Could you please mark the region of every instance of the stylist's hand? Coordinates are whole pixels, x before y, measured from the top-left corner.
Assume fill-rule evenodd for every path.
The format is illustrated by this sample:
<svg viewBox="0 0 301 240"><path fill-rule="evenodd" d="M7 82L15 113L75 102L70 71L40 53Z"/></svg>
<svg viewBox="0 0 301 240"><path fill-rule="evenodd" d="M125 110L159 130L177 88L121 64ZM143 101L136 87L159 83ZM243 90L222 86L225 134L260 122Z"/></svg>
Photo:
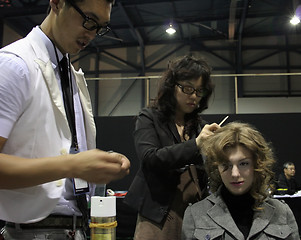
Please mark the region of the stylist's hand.
<svg viewBox="0 0 301 240"><path fill-rule="evenodd" d="M213 135L215 131L219 128L221 127L216 123L212 123L211 125L207 124L205 125L196 139L196 143L198 148L200 149L200 145L201 141L209 136Z"/></svg>
<svg viewBox="0 0 301 240"><path fill-rule="evenodd" d="M124 155L114 152L107 152L96 149L91 150L72 155L68 155L72 158L70 162L72 164L71 177L80 178L85 180L89 182L100 184L109 183L110 181L120 179L129 174L130 163L128 159Z"/></svg>

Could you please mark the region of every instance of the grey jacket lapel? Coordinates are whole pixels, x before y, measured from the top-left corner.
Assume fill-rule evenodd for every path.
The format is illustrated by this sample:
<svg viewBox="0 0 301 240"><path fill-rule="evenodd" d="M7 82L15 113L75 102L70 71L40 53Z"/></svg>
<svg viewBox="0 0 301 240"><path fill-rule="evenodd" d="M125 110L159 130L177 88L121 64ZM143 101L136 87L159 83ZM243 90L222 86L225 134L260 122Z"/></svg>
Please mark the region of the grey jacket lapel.
<svg viewBox="0 0 301 240"><path fill-rule="evenodd" d="M209 195L209 200L213 202L214 204L212 208L208 210L207 214L211 219L227 231L237 239L240 240L244 240L244 235L240 232L231 216L230 211L229 213L228 209L225 204L222 200L220 196L216 197L215 195L211 195L210 197Z"/></svg>
<svg viewBox="0 0 301 240"><path fill-rule="evenodd" d="M266 202L264 202L262 207L263 207L264 210L255 212L254 217L253 223L249 234L249 238L257 234L265 229L271 220L273 216L275 211L275 207L272 206Z"/></svg>

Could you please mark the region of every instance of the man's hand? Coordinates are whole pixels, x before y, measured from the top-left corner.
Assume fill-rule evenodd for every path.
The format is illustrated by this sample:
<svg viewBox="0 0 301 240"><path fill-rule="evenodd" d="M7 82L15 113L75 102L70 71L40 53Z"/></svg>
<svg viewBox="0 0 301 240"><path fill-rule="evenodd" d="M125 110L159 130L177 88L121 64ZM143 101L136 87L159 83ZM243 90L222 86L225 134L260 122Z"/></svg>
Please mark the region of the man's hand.
<svg viewBox="0 0 301 240"><path fill-rule="evenodd" d="M128 159L124 155L114 152L107 152L96 149L75 154L71 156L70 163L72 166L71 171L72 177L79 178L83 179L87 181L99 184L108 183L108 182L122 178L128 174L129 174L130 163Z"/></svg>
<svg viewBox="0 0 301 240"><path fill-rule="evenodd" d="M96 149L74 154L67 154L54 157L36 158L23 158L16 156L4 154L0 153L0 189L11 189L29 187L64 178L80 178L89 182L100 184L108 183L108 182L122 178L128 174L129 174L130 162L124 155L114 152L110 153Z"/></svg>

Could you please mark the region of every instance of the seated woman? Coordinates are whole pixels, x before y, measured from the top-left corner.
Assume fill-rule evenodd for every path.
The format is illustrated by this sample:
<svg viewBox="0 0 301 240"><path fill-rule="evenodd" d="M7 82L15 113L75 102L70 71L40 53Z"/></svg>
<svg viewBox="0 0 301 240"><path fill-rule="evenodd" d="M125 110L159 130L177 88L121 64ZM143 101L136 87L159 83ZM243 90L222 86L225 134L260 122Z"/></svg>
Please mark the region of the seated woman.
<svg viewBox="0 0 301 240"><path fill-rule="evenodd" d="M216 130L215 134L207 138L202 144L202 152L206 157L205 166L209 179L210 189L212 193L207 198L188 207L185 212L182 230L182 239L224 239L228 240L233 239L241 240L248 239L260 240L267 239L275 239L300 240L298 229L293 213L286 203L269 197L269 190L273 189L272 182L274 175L272 168L275 161L271 147L265 140L260 132L248 124L235 122L232 122Z"/></svg>

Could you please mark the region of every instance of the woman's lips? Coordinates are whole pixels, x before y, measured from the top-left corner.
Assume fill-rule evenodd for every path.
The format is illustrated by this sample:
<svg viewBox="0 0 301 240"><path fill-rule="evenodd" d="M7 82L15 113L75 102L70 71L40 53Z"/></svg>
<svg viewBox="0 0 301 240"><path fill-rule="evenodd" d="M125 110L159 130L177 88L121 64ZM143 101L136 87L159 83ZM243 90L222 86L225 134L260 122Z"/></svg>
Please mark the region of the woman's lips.
<svg viewBox="0 0 301 240"><path fill-rule="evenodd" d="M236 187L242 186L241 185L245 182L241 181L238 181L240 182L231 182L231 186L232 185Z"/></svg>
<svg viewBox="0 0 301 240"><path fill-rule="evenodd" d="M195 107L197 105L193 103L188 103L187 105L191 107Z"/></svg>

